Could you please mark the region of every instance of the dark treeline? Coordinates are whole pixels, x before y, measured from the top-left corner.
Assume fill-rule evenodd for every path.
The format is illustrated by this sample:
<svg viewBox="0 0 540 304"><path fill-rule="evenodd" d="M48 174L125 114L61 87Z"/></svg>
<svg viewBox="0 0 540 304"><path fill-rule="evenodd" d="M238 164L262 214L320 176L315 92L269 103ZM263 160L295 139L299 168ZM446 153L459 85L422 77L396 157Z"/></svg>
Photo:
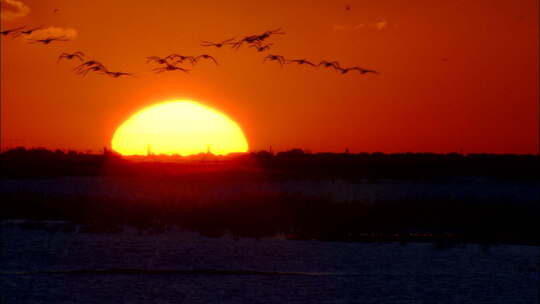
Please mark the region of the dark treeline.
<svg viewBox="0 0 540 304"><path fill-rule="evenodd" d="M279 191L249 192L205 201L196 196L188 196L170 200L167 196L159 197L160 178L173 181L171 188L186 180L211 191L216 184L238 181L269 181L315 179L331 180L340 179L356 182L369 183L388 178L434 180L445 182L445 178L468 176L481 176L510 179L518 183L537 184L539 180L539 156L523 155L396 154L333 154L327 153L311 154L298 150L276 153L262 152L223 157L204 154L186 158L159 156L140 158L147 161L130 160L109 152L99 155L39 149L27 150L20 148L0 154L3 179L72 176L100 176L137 177L156 189L156 197L149 198L99 195L91 191L73 196L58 193L38 192L3 191L1 219L66 220L83 226L80 232L115 232L122 225L133 225L146 232L159 232L173 226L200 232L209 236L220 236L227 233L237 236L262 237L284 234L290 238L338 241L415 241L505 243L512 243L540 245L540 239L536 233L539 223L540 205L536 203L515 203L511 197L481 201L474 197L456 199L423 197L373 203L362 201L337 202L328 197L317 197ZM74 226L55 228L67 232L75 230ZM29 229L36 228L33 223L22 225ZM129 191L138 192L137 186L132 186Z"/></svg>
<svg viewBox="0 0 540 304"><path fill-rule="evenodd" d="M127 175L167 175L202 174L201 178L212 178L208 173L232 174L237 179L252 180L262 178L274 180L309 179L325 179L332 180L341 179L353 182L365 179L374 180L387 178L432 180L446 177L467 176L479 176L509 179L540 179L540 157L535 155L467 154L404 153L396 154L372 153L309 153L296 149L275 154L265 151L227 156L216 156L209 154L203 154L187 157L172 156L122 157L114 153L106 151L102 154L89 154L73 151L15 148L0 154L1 178L32 177Z"/></svg>

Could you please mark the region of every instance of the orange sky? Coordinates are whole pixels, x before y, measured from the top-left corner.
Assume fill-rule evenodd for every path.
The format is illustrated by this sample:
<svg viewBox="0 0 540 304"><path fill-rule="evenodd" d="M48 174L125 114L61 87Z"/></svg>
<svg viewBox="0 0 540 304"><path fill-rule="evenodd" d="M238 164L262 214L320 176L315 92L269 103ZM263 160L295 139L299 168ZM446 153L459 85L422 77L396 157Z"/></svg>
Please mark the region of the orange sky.
<svg viewBox="0 0 540 304"><path fill-rule="evenodd" d="M78 36L70 42L54 42L48 45L29 44L23 38L1 37L2 146L23 145L29 147L66 148L97 151L109 144L115 128L137 110L156 102L180 98L194 99L225 113L242 127L253 150L267 149L270 144L276 150L301 148L317 152L323 151L340 152L348 148L352 152L443 152L538 153L539 49L538 0L513 0L437 1L430 0L330 1L204 1L158 0L151 1L111 0L22 0L30 10L26 16L3 16L2 30L23 25L30 27L43 25L76 30ZM294 58L338 60L344 66L358 65L380 71L380 75L352 73L341 75L330 70L288 65L282 68L275 62L261 63L266 54L243 47L237 50L200 47L200 40L216 41L258 33L280 27L285 31L285 35L271 37L273 48L268 52ZM188 74L177 72L154 74L151 70L154 66L145 62L147 55L164 56L172 52L191 55L207 53L216 57L220 64L200 63ZM81 77L70 71L76 62L55 62L59 54L78 50L103 63L112 70L136 73L140 77L115 79L96 74ZM8 4L2 3L3 15Z"/></svg>

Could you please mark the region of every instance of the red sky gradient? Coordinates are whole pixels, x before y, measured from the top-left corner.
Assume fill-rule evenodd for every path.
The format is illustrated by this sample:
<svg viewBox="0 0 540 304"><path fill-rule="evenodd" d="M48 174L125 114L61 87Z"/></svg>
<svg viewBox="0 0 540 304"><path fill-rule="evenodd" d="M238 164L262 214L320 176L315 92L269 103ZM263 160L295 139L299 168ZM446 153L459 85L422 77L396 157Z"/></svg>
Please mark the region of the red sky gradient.
<svg viewBox="0 0 540 304"><path fill-rule="evenodd" d="M301 148L314 151L388 152L537 153L539 133L539 5L537 0L513 0L435 1L431 0L325 1L192 1L166 0L144 1L123 0L62 1L22 0L30 10L27 15L1 20L2 30L19 26L51 26L76 29L78 37L68 42L54 42L48 45L30 44L22 38L1 37L2 147L24 146L98 151L109 144L115 129L134 112L153 103L178 98L194 99L225 113L242 127L252 150ZM289 65L282 68L275 62L262 63L266 54L244 47L237 50L200 47L201 40L217 41L259 33L281 27L287 34L272 37L273 47L268 53L312 60L337 60L344 66L360 66L379 71L380 75L352 73L341 75L328 69ZM164 56L172 53L192 55L209 53L221 64L200 63L188 74L177 72L153 74L154 65L145 63L147 56ZM137 73L138 78L112 78L97 74L80 77L71 71L76 62L56 61L59 53L79 50L113 70ZM3 15L7 6L2 3Z"/></svg>

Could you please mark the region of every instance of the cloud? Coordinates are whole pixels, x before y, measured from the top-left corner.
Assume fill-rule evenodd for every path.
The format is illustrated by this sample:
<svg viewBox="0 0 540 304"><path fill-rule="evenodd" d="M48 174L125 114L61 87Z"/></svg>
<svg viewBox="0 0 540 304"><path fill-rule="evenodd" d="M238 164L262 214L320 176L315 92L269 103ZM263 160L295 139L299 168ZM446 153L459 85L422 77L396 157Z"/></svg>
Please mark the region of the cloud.
<svg viewBox="0 0 540 304"><path fill-rule="evenodd" d="M30 13L30 9L27 5L20 1L16 0L0 0L0 19L5 20L11 20L28 15Z"/></svg>
<svg viewBox="0 0 540 304"><path fill-rule="evenodd" d="M361 28L365 27L365 24L358 24L354 26L353 29L356 30L363 29Z"/></svg>
<svg viewBox="0 0 540 304"><path fill-rule="evenodd" d="M357 31L365 29L369 29L382 30L388 27L388 23L385 19L384 21L368 23L360 23L355 25L351 25L337 24L333 25L333 30L338 31Z"/></svg>
<svg viewBox="0 0 540 304"><path fill-rule="evenodd" d="M76 30L72 28L68 28L52 27L53 26L46 28L38 30L27 36L25 37L28 39L33 39L31 40L40 39L45 39L51 37L63 37L67 39L74 39L76 38L78 34Z"/></svg>
<svg viewBox="0 0 540 304"><path fill-rule="evenodd" d="M375 26L377 30L382 30L387 27L388 24L386 20L384 21L377 22L376 21Z"/></svg>

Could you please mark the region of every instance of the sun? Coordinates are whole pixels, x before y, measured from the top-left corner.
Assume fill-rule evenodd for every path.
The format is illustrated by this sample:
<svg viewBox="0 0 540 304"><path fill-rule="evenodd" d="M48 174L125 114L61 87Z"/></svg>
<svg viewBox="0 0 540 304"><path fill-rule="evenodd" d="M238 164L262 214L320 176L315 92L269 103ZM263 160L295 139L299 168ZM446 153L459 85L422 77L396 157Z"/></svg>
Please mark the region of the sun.
<svg viewBox="0 0 540 304"><path fill-rule="evenodd" d="M248 143L240 127L232 120L225 115L217 111L191 100L175 100L156 104L143 109L133 115L116 129L111 144L113 150L123 155L137 155L158 154L187 156L201 153L210 152L215 155L224 155L235 152L248 152Z"/></svg>

